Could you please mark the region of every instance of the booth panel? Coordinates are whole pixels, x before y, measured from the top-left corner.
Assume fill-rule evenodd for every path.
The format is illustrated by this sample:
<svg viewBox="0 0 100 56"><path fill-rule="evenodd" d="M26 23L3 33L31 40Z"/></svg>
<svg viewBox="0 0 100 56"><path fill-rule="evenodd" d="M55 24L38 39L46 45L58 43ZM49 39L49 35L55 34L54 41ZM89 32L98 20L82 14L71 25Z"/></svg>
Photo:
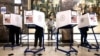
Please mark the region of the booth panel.
<svg viewBox="0 0 100 56"><path fill-rule="evenodd" d="M34 23L33 20L33 11L32 10L30 11L24 11L24 24L33 24Z"/></svg>
<svg viewBox="0 0 100 56"><path fill-rule="evenodd" d="M45 22L45 14L43 12L37 11L33 11L33 14L36 14L32 17L36 17L34 19L34 24L39 26L43 28L44 28Z"/></svg>
<svg viewBox="0 0 100 56"><path fill-rule="evenodd" d="M44 13L39 11L33 10L29 11L23 11L25 12L24 19L24 24L34 24L41 27L44 27L45 23L45 17Z"/></svg>
<svg viewBox="0 0 100 56"><path fill-rule="evenodd" d="M90 16L89 21L91 26L97 26L98 25L97 18L96 14L95 13L93 14L89 14L89 18Z"/></svg>
<svg viewBox="0 0 100 56"><path fill-rule="evenodd" d="M72 11L71 22L71 24L78 24L78 18L79 20L78 15L76 11Z"/></svg>
<svg viewBox="0 0 100 56"><path fill-rule="evenodd" d="M89 26L89 19L88 18L89 14L87 14L80 16L80 17L78 25L79 28L85 27Z"/></svg>
<svg viewBox="0 0 100 56"><path fill-rule="evenodd" d="M73 25L78 24L78 16L76 11L67 10L67 11L58 12L56 15L57 27L57 28L62 27L68 25Z"/></svg>
<svg viewBox="0 0 100 56"><path fill-rule="evenodd" d="M18 22L17 19L18 21L17 16L16 14L11 14L11 25L18 27L17 22Z"/></svg>
<svg viewBox="0 0 100 56"><path fill-rule="evenodd" d="M17 18L17 23L18 27L22 28L22 16L21 15L17 15L16 20Z"/></svg>
<svg viewBox="0 0 100 56"><path fill-rule="evenodd" d="M3 17L3 24L6 25L10 25L11 23L11 15L9 14L4 14Z"/></svg>
<svg viewBox="0 0 100 56"><path fill-rule="evenodd" d="M71 11L61 11L63 12L58 12L56 15L57 28L65 26L69 24L71 20L70 21L71 15ZM68 18L69 18L69 19L68 20Z"/></svg>
<svg viewBox="0 0 100 56"><path fill-rule="evenodd" d="M90 26L97 26L98 24L96 14L91 14L87 13L81 16L80 17L80 18L78 26L80 28Z"/></svg>

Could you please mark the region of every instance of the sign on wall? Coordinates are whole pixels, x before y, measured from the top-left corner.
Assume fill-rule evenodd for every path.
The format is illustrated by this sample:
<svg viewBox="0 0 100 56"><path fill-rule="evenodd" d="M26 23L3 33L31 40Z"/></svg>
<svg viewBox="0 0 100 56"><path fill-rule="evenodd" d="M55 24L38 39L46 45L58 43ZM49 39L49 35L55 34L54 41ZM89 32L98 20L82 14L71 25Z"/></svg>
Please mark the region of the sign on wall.
<svg viewBox="0 0 100 56"><path fill-rule="evenodd" d="M1 14L7 13L6 12L6 7L2 6L4 7L1 7Z"/></svg>

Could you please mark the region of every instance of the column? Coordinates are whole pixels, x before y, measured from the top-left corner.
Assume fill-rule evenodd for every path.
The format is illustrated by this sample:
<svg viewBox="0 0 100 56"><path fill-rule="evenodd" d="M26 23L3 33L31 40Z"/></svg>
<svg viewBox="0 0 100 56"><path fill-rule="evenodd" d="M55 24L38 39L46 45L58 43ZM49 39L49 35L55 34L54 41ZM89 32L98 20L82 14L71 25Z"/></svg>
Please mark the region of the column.
<svg viewBox="0 0 100 56"><path fill-rule="evenodd" d="M28 0L28 10L32 9L31 8L31 0Z"/></svg>

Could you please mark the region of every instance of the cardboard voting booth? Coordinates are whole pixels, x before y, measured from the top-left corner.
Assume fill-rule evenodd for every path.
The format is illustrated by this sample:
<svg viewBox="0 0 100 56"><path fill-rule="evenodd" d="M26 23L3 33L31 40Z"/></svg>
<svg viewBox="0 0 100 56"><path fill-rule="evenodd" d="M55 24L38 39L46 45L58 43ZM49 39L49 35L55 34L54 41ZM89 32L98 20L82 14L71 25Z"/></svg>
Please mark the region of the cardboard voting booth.
<svg viewBox="0 0 100 56"><path fill-rule="evenodd" d="M69 25L74 25L78 24L78 19L77 12L76 11L66 10L68 11L63 11L59 12L56 14L56 18L57 28Z"/></svg>
<svg viewBox="0 0 100 56"><path fill-rule="evenodd" d="M34 10L29 10L31 11L23 11L25 12L24 15L24 24L28 24L26 25L30 24L33 24L44 28L45 22L45 14L42 12Z"/></svg>
<svg viewBox="0 0 100 56"><path fill-rule="evenodd" d="M96 13L92 13L92 14L87 13L85 14L81 16L80 15L80 19L78 25L79 28L85 27L96 26L98 25Z"/></svg>
<svg viewBox="0 0 100 56"><path fill-rule="evenodd" d="M3 17L3 25L12 25L17 27L21 27L22 29L22 16L21 15L13 14L4 14Z"/></svg>

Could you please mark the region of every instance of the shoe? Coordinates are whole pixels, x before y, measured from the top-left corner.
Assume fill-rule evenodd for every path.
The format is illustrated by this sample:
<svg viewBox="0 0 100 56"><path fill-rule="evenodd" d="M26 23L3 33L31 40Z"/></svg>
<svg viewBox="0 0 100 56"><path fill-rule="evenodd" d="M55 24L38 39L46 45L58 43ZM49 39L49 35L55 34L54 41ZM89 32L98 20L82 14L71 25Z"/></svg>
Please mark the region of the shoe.
<svg viewBox="0 0 100 56"><path fill-rule="evenodd" d="M16 46L20 46L20 44L16 44Z"/></svg>
<svg viewBox="0 0 100 56"><path fill-rule="evenodd" d="M9 54L7 55L9 56L13 56L15 54L11 53Z"/></svg>
<svg viewBox="0 0 100 56"><path fill-rule="evenodd" d="M40 53L36 55L41 56L43 55Z"/></svg>

